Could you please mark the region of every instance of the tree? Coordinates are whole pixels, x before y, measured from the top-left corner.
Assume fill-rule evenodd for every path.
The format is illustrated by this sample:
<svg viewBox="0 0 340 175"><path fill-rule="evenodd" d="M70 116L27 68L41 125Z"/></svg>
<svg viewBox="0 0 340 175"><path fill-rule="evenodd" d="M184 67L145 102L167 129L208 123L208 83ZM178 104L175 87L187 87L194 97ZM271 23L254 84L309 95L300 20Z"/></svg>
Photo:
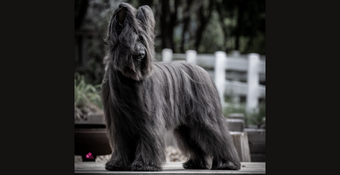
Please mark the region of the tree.
<svg viewBox="0 0 340 175"><path fill-rule="evenodd" d="M265 54L264 44L265 26L265 0L251 0L253 1L245 0L218 0L217 10L220 18L219 19L220 24L222 27L225 40L224 45L226 51L230 49L235 50L239 50L242 52L249 52L253 51L261 54ZM226 39L234 39L235 41L234 45L228 47ZM240 47L242 46L241 41L243 37L246 42L245 42L243 49ZM262 45L262 48L256 48L255 45ZM255 42L256 40L260 40L260 42Z"/></svg>
<svg viewBox="0 0 340 175"><path fill-rule="evenodd" d="M216 0L210 0L206 3L208 3L207 7L203 6L204 5L200 6L200 7L198 11L198 26L196 32L195 49L195 50L199 50L198 49L201 43L202 35L211 17L211 15L214 9Z"/></svg>
<svg viewBox="0 0 340 175"><path fill-rule="evenodd" d="M88 5L89 4L88 0L76 0L75 3L75 30L79 30L83 22L87 11Z"/></svg>

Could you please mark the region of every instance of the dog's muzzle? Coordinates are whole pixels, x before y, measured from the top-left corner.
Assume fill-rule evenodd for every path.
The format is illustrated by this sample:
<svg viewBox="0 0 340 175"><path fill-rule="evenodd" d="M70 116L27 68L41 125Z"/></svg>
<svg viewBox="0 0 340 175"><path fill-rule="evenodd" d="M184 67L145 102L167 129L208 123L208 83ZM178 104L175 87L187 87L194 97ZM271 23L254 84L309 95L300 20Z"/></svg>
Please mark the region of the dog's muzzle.
<svg viewBox="0 0 340 175"><path fill-rule="evenodd" d="M143 50L139 50L138 54L137 55L137 59L138 61L142 60L145 56L145 51Z"/></svg>

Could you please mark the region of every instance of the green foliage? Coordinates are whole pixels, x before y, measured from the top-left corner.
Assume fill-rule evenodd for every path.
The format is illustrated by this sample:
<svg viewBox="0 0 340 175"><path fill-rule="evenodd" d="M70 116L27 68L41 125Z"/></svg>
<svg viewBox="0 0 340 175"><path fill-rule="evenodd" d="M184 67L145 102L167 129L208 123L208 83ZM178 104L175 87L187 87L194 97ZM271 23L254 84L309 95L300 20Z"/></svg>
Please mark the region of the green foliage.
<svg viewBox="0 0 340 175"><path fill-rule="evenodd" d="M246 123L255 125L259 125L262 121L262 118L265 117L266 113L265 115L265 103L260 103L257 108L256 108L251 112L246 115L245 116Z"/></svg>
<svg viewBox="0 0 340 175"><path fill-rule="evenodd" d="M246 104L242 103L238 105L237 105L234 103L228 103L228 106L224 107L223 111L223 115L227 118L228 118L229 114L234 113L241 113L245 115L246 115L245 105Z"/></svg>
<svg viewBox="0 0 340 175"><path fill-rule="evenodd" d="M213 53L217 51L218 50L223 50L222 44L223 45L224 38L222 37L223 35L222 29L218 21L218 14L214 11L213 10L211 18L208 22L207 28L204 31L202 36L202 40L197 52L200 53Z"/></svg>
<svg viewBox="0 0 340 175"><path fill-rule="evenodd" d="M100 93L100 84L96 85L94 85L86 83L83 75L75 74L74 85L74 95L75 93L74 99L74 103L75 107L79 108L83 108L88 105L91 104L93 104L100 108L102 110L103 108Z"/></svg>
<svg viewBox="0 0 340 175"><path fill-rule="evenodd" d="M85 76L86 82L93 84L97 84L101 83L102 78L104 74L104 70L103 59L106 53L106 49L104 40L106 37L108 24L111 16L113 12L114 5L118 5L118 1L116 2L111 0L109 1L94 0L90 1L87 9L86 14L84 17L84 21L79 30L76 30L76 33L86 33L80 41L83 42L83 52L82 59L83 63L80 65L76 65L76 72ZM77 35L81 36L80 34Z"/></svg>
<svg viewBox="0 0 340 175"><path fill-rule="evenodd" d="M224 107L223 111L223 115L226 117L227 117L232 113L240 113L244 114L245 118L245 124L248 125L258 125L262 122L262 118L265 117L265 102L260 103L257 108L256 108L249 112L246 111L246 105L244 102L239 104L237 104L233 102L229 99L227 98L226 104L227 102L228 106Z"/></svg>

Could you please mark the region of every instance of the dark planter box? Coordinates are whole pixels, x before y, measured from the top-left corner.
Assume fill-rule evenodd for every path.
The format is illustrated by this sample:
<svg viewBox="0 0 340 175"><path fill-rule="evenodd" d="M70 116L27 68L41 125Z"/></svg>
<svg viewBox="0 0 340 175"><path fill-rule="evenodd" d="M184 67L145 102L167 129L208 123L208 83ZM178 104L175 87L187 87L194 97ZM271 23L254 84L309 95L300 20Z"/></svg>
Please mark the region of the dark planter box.
<svg viewBox="0 0 340 175"><path fill-rule="evenodd" d="M101 155L105 155L110 154L112 153L106 133L106 128L104 123L104 119L103 115L97 114L96 114L88 116L88 121L76 122L75 123L75 155L81 155L84 162L85 161L95 161L96 156ZM91 159L86 158L86 154L90 153L88 152L91 152L93 158Z"/></svg>

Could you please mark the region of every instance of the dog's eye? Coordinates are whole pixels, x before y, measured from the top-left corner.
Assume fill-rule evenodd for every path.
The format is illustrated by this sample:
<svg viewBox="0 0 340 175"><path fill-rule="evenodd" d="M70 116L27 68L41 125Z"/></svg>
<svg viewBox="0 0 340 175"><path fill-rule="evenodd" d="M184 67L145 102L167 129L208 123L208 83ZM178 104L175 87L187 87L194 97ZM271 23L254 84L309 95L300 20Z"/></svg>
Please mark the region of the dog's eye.
<svg viewBox="0 0 340 175"><path fill-rule="evenodd" d="M143 41L143 37L140 36L139 39L139 41L143 42L141 41Z"/></svg>

